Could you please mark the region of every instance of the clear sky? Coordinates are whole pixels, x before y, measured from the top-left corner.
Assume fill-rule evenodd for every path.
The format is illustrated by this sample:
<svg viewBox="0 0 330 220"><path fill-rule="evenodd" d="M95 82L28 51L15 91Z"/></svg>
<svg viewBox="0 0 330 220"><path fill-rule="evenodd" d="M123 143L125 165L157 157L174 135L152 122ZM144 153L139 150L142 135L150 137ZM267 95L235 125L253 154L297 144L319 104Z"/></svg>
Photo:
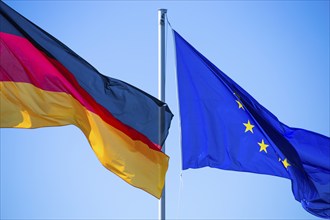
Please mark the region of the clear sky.
<svg viewBox="0 0 330 220"><path fill-rule="evenodd" d="M105 1L4 1L10 6L61 41L85 59L103 74L125 81L157 97L157 9L168 8L168 18L173 28L197 49L288 126L303 128L328 136L330 132L329 117L329 1ZM1 129L1 219L156 219L158 215L158 200L145 192L131 186L104 168L97 159L82 132L73 126L37 129ZM166 214L168 219L318 219L301 208L301 204L294 199L289 180L277 177L207 168L181 171L180 135L173 40L171 31L168 26L167 44L166 101L175 115L166 144L166 152L170 157L170 163L166 178Z"/></svg>

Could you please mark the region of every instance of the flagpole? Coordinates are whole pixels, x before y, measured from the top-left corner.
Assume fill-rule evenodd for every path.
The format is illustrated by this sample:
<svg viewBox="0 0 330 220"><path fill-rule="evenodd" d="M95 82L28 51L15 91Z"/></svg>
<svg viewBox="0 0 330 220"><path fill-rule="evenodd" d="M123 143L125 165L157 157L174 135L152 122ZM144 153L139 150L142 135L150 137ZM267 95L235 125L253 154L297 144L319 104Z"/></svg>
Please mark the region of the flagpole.
<svg viewBox="0 0 330 220"><path fill-rule="evenodd" d="M161 101L165 102L165 18L167 11L167 9L159 9L158 12L158 97ZM159 201L159 210L158 214L159 214L158 219L161 220L165 220L165 184L162 192L162 196ZM164 125L164 114L160 114L160 126ZM160 127L159 132L160 140L162 140L162 132L160 131L164 130ZM165 154L165 142L162 149L162 150Z"/></svg>

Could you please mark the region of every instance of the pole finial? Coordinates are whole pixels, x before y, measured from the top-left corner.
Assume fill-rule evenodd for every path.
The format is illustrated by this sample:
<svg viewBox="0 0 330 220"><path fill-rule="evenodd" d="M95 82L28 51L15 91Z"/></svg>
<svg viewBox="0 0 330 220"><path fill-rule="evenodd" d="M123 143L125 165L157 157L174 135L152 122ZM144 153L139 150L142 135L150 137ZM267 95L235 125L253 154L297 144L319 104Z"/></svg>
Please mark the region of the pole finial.
<svg viewBox="0 0 330 220"><path fill-rule="evenodd" d="M164 26L165 22L165 18L167 11L167 9L158 9L159 18L159 22L161 23L158 23L162 26Z"/></svg>

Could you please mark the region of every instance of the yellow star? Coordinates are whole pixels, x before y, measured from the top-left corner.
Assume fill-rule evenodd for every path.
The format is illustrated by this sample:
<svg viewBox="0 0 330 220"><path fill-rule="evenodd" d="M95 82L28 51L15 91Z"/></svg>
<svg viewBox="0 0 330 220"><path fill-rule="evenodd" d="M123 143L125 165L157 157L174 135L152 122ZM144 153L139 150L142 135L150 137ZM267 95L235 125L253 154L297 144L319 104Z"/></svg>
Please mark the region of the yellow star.
<svg viewBox="0 0 330 220"><path fill-rule="evenodd" d="M238 104L239 109L241 109L241 107L244 111L244 108L241 102L237 100L236 101Z"/></svg>
<svg viewBox="0 0 330 220"><path fill-rule="evenodd" d="M250 131L252 132L250 133L253 133L253 129L254 125L250 124L250 123L249 119L247 123L243 123L245 127L246 127L245 132Z"/></svg>
<svg viewBox="0 0 330 220"><path fill-rule="evenodd" d="M267 147L270 145L265 144L263 138L261 143L258 142L258 144L260 147L260 151L258 152L265 151L267 154Z"/></svg>
<svg viewBox="0 0 330 220"><path fill-rule="evenodd" d="M292 165L288 163L290 162L287 161L287 158L285 158L282 162L285 168L288 169L289 165L290 166Z"/></svg>

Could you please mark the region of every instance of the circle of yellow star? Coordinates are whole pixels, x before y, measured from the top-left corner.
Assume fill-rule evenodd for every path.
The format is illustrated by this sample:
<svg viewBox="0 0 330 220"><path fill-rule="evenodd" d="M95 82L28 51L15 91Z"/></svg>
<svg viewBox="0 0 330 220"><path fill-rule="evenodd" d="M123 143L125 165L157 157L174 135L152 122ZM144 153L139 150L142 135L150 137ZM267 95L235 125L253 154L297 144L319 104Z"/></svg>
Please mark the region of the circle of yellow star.
<svg viewBox="0 0 330 220"><path fill-rule="evenodd" d="M260 151L259 152L263 151L267 153L267 147L270 145L265 144L263 138L260 144L258 141L258 145L260 146Z"/></svg>
<svg viewBox="0 0 330 220"><path fill-rule="evenodd" d="M249 120L248 121L247 123L243 123L245 127L246 127L245 132L250 131L252 133L253 133L253 129L254 125L251 124Z"/></svg>
<svg viewBox="0 0 330 220"><path fill-rule="evenodd" d="M244 111L244 108L241 102L237 100L236 101L240 110L242 108Z"/></svg>
<svg viewBox="0 0 330 220"><path fill-rule="evenodd" d="M291 163L290 165L288 161L286 157L283 161L282 159L282 162L285 168L288 169L289 166L291 166Z"/></svg>

